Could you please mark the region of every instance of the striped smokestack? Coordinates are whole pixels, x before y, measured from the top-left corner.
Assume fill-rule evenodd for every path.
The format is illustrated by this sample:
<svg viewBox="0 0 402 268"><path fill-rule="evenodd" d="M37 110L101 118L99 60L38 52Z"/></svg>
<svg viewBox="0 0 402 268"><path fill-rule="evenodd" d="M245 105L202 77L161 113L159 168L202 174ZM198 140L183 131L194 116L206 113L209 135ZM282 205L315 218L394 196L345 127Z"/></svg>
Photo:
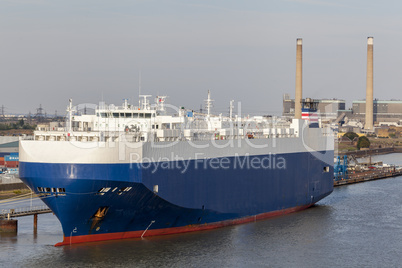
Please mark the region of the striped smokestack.
<svg viewBox="0 0 402 268"><path fill-rule="evenodd" d="M301 119L302 117L302 110L301 106L302 96L302 39L298 37L297 41L296 58L296 82L295 103L295 119Z"/></svg>
<svg viewBox="0 0 402 268"><path fill-rule="evenodd" d="M367 70L366 91L366 102L365 123L365 129L369 130L373 130L373 37L368 37L367 42Z"/></svg>

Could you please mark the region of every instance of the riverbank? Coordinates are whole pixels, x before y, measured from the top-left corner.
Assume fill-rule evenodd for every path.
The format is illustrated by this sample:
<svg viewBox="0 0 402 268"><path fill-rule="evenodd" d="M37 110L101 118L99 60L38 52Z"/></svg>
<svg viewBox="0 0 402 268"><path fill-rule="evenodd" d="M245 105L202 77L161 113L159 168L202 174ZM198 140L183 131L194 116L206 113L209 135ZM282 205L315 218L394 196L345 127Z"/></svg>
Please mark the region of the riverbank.
<svg viewBox="0 0 402 268"><path fill-rule="evenodd" d="M5 191L20 190L29 190L29 188L22 182L18 182L16 183L1 183L0 186L0 193Z"/></svg>
<svg viewBox="0 0 402 268"><path fill-rule="evenodd" d="M369 181L375 180L384 179L392 177L402 176L402 170L396 170L393 168L391 169L384 169L369 171L350 174L347 179L338 180L334 180L334 187L344 185L359 183Z"/></svg>
<svg viewBox="0 0 402 268"><path fill-rule="evenodd" d="M402 153L389 153L391 154L377 155L371 155L364 159L358 161L366 162L377 163L381 162L387 164L383 166L373 166L372 169L360 171L359 172L356 168L349 170L349 173L347 179L339 179L334 182L334 187L338 186L358 183L362 182L375 180L384 179L397 176L402 176L402 170L397 166L402 167Z"/></svg>
<svg viewBox="0 0 402 268"><path fill-rule="evenodd" d="M376 155L382 155L396 153L402 153L402 147L390 147L386 148L376 148L365 150L361 150L342 152L338 152L337 156L338 155L341 156L345 155L350 156L356 156L354 157L359 158L366 157Z"/></svg>
<svg viewBox="0 0 402 268"><path fill-rule="evenodd" d="M12 190L0 191L0 200L3 200L20 196L26 194L27 194L31 192L30 190L26 188L27 189L20 189Z"/></svg>

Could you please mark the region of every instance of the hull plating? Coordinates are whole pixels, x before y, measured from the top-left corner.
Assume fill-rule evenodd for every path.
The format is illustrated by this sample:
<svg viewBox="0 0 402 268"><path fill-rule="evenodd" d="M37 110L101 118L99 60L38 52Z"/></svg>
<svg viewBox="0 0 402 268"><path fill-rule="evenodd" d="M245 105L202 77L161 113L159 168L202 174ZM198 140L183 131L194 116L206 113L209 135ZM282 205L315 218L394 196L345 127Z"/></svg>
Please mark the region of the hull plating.
<svg viewBox="0 0 402 268"><path fill-rule="evenodd" d="M185 171L176 163L167 163L163 169L160 163L138 164L60 164L25 162L20 162L20 177L33 190L40 195L42 199L54 212L61 222L65 239L58 245L94 241L176 233L209 229L261 219L307 208L332 192L333 188L332 176L334 168L324 169L329 165L309 153L276 154L273 161L271 155L253 156L251 160L247 156L224 158L228 168L214 168L209 159L190 161ZM250 161L260 164L260 169L250 165Z"/></svg>

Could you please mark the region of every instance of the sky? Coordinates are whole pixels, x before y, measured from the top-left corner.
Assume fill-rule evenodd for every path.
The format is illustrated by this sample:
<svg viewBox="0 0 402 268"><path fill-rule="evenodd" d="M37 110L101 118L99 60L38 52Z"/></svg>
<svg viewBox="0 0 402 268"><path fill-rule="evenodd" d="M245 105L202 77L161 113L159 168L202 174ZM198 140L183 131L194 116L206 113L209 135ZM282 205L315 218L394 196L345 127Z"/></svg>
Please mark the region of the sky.
<svg viewBox="0 0 402 268"><path fill-rule="evenodd" d="M138 103L138 90L141 79L141 94L154 95L168 95L167 103L196 110L203 104L209 89L214 100L213 112L227 114L230 100L240 101L243 114L281 114L283 94L288 93L294 98L295 84L296 38L303 38L303 97L345 99L349 108L352 101L365 99L367 43L367 36L374 36L374 99L402 99L402 27L402 1L347 0L329 1L311 0L126 0L0 0L0 105L4 105L6 113L35 113L40 104L48 114L65 114L68 99L72 98L74 104L85 103L97 103L102 100L110 104L121 104L126 97L132 103Z"/></svg>

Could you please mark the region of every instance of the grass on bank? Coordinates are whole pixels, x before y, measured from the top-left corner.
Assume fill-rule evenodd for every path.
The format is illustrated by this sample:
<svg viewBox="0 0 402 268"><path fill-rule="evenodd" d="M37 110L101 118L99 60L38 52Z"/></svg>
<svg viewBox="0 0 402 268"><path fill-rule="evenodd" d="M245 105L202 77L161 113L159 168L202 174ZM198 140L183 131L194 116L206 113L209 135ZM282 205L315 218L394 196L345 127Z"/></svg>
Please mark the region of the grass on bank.
<svg viewBox="0 0 402 268"><path fill-rule="evenodd" d="M10 198L17 197L23 195L25 195L30 193L32 192L28 189L19 189L17 190L12 190L4 191L0 191L0 200L8 199Z"/></svg>

